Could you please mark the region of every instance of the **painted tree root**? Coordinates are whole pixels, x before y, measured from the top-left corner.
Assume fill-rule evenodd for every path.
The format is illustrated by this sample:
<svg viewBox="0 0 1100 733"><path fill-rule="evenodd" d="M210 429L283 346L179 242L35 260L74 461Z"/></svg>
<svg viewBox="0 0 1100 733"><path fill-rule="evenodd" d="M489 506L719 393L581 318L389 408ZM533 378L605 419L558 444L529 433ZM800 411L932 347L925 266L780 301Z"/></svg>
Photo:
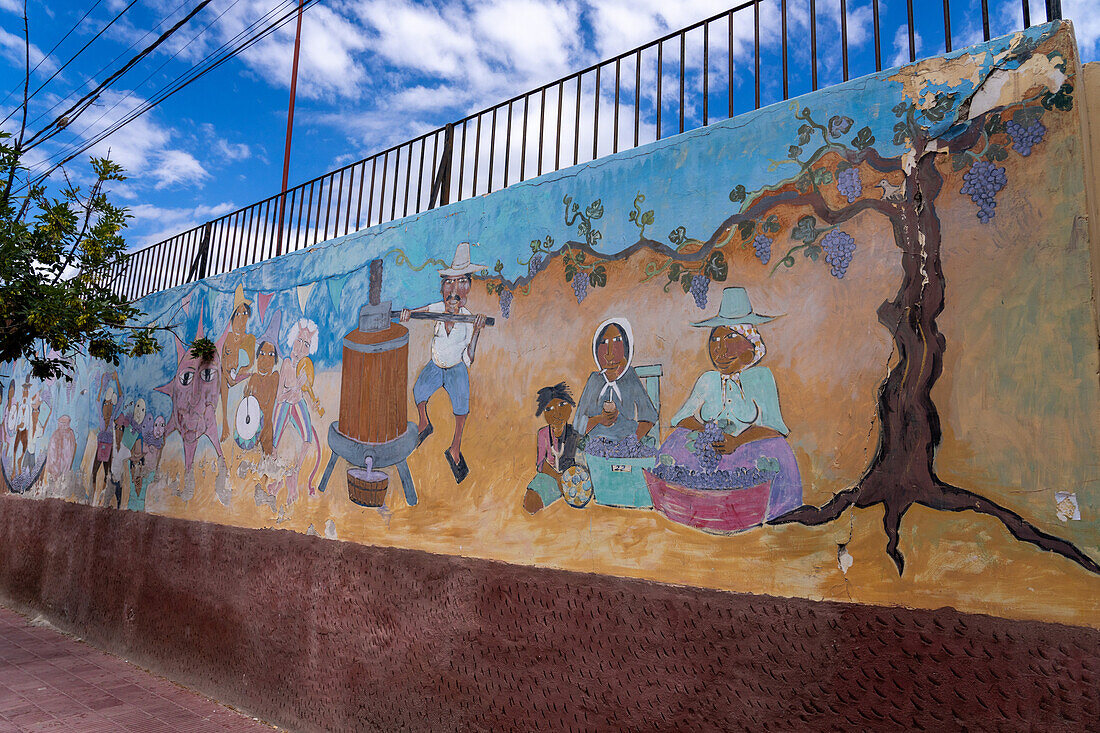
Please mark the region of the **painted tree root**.
<svg viewBox="0 0 1100 733"><path fill-rule="evenodd" d="M897 245L903 250L903 282L895 298L878 308L879 322L891 331L899 357L878 390L877 407L880 429L878 446L868 469L854 487L841 492L821 507L803 506L773 520L769 524L796 523L813 526L831 522L852 506L862 508L883 504L887 552L902 575L905 559L899 548L899 528L906 511L916 503L940 511L971 511L997 518L1015 538L1070 559L1091 572L1100 574L1100 565L1071 542L1042 531L1016 513L972 491L943 482L934 472L935 451L941 441L940 419L930 391L942 372L942 358L946 343L935 322L944 305L945 279L941 264L941 230L934 203L944 181L936 166L937 152L946 150L942 140L930 150L929 141L920 130L913 141L918 162L906 176L906 197L896 216L890 216ZM964 151L974 144L994 110L968 122L966 130L947 143L947 152ZM969 110L969 99L961 105L956 120Z"/></svg>

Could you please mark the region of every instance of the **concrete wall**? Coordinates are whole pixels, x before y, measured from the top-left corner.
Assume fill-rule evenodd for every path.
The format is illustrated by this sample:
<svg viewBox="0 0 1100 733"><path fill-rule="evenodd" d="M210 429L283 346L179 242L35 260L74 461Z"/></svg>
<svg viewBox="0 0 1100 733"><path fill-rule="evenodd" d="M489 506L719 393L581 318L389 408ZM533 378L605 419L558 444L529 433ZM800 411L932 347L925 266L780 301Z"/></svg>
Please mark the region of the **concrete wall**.
<svg viewBox="0 0 1100 733"><path fill-rule="evenodd" d="M704 609L745 604L738 629L759 613L802 614L822 600L856 602L838 613L871 619L943 621L942 613L884 611L882 605L988 614L1018 620L1045 645L1067 635L1086 650L1069 681L1095 691L1095 628L1100 585L1096 446L1100 444L1095 237L1086 109L1092 71L1081 71L1069 24L1056 24L852 82L690 133L146 298L147 322L172 329L161 354L117 366L80 362L73 383L28 383L23 409L23 364L5 393L4 477L15 494L146 512L150 516L14 498L0 503L5 532L4 584L21 604L50 606L75 628L160 663L296 725L318 726L338 678L417 689L430 676L441 700L471 700L476 669L506 686L501 721L546 709L514 702L541 680L502 672L499 647L484 639L469 660L422 664L420 651L386 660L376 679L343 656L327 667L319 649L362 644L362 657L415 647L420 632L457 647L498 608L513 623L506 642L517 674L540 654L558 655L560 675L589 637L560 637L546 625L547 605L525 606L525 593L584 582L596 590L566 592L570 611L624 587L647 620L649 598L672 598L655 616L680 628L699 620L703 636L678 637L676 653L696 664L671 689L700 700L720 654ZM370 261L382 261L381 296L396 308L420 308L441 299L441 271L472 275L464 307L496 318L467 353L470 403L459 446L454 439L460 379L449 370L447 390L413 389L432 357L434 322L413 320L374 340L409 340L391 363L362 365L343 348L369 295ZM622 655L662 647L614 609L567 619L596 627L607 648L578 662L588 683L614 669L609 717L577 718L594 726L631 724L623 702L637 689ZM575 452L566 431L559 442L580 466L558 483L550 462L537 465L539 436L563 402L579 434L591 429L609 398L617 408L604 433L652 435L652 449L611 448L647 456L600 460L597 440ZM370 452L384 465L406 455L415 498L394 466L382 466L389 489L377 509L350 501L346 460ZM303 684L315 712L260 701L271 680L241 685L273 655L294 674L326 676ZM394 438L393 444L342 447L333 425L342 414ZM674 710L655 699L647 712L671 726L716 715L737 727L730 708ZM351 707L352 696L333 708L338 719L414 722L408 709ZM766 669L723 669L740 696L764 683ZM217 341L218 355L205 365L187 351L201 335ZM470 471L458 482L443 452L454 444ZM413 449L424 395L434 432ZM337 607L365 596L378 600L370 618ZM89 552L73 555L51 545L73 531ZM455 709L442 702L414 718L424 728ZM54 560L43 566L11 552L21 543ZM886 630L856 625L847 638L885 638ZM1015 698L1008 684L981 697L983 705ZM111 584L96 575L96 556L119 573ZM158 613L170 597L173 622L137 622ZM756 721L794 720L764 704ZM273 528L337 538L352 545L273 532ZM1000 655L1005 640L992 635L984 653ZM479 702L459 723L496 710ZM714 476L707 445L722 442ZM1095 696L1053 708L1097 707ZM702 589L781 597L761 601ZM517 578L516 585L492 585L498 573ZM1045 621L1074 625L1050 636ZM188 662L189 643L210 650ZM709 434L690 418L721 423ZM460 242L473 243L464 268ZM339 630L315 625L318 612ZM133 615L132 632L113 628Z"/></svg>

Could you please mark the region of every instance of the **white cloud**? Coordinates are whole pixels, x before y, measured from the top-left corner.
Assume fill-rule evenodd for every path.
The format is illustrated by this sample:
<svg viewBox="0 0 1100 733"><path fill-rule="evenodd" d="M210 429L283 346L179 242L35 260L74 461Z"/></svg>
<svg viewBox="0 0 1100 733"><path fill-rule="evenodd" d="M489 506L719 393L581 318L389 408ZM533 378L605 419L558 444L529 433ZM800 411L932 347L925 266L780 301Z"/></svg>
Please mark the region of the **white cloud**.
<svg viewBox="0 0 1100 733"><path fill-rule="evenodd" d="M1093 0L1063 0L1063 16L1072 20L1074 24L1074 29L1083 60L1088 61L1100 60L1100 4Z"/></svg>
<svg viewBox="0 0 1100 733"><path fill-rule="evenodd" d="M159 242L211 220L222 216L239 208L236 204L228 201L211 206L203 205L192 207L163 207L146 204L140 204L128 207L132 218L128 229L139 233L129 240L132 249Z"/></svg>
<svg viewBox="0 0 1100 733"><path fill-rule="evenodd" d="M249 146L244 143L236 144L230 143L224 139L220 138L215 141L216 149L227 159L232 161L245 160L251 157L251 151Z"/></svg>
<svg viewBox="0 0 1100 733"><path fill-rule="evenodd" d="M903 25L898 27L893 40L895 54L886 66L892 67L904 65L910 63L909 42L909 32L908 27ZM923 42L919 32L914 31L913 40L913 46L916 59L921 59L922 44Z"/></svg>
<svg viewBox="0 0 1100 733"><path fill-rule="evenodd" d="M24 37L20 34L12 34L0 27L0 54L18 69L25 70L27 49ZM32 69L41 62L37 73L53 71L56 67L52 60L47 59L43 61L44 53L32 42L29 48L29 55L30 65ZM34 78L32 78L32 91L34 88ZM20 93L23 85L19 83ZM22 99L21 94L18 99Z"/></svg>
<svg viewBox="0 0 1100 733"><path fill-rule="evenodd" d="M179 150L165 150L159 154L156 163L149 172L156 182L154 187L158 190L177 184L192 185L199 185L210 176L203 166L189 153Z"/></svg>

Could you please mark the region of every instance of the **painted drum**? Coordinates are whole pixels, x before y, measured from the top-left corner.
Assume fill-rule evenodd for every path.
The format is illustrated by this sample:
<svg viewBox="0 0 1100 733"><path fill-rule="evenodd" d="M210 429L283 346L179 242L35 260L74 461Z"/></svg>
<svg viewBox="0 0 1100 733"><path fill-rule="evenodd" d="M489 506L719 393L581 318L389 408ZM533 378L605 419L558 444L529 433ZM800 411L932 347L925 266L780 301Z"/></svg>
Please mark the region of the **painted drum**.
<svg viewBox="0 0 1100 733"><path fill-rule="evenodd" d="M248 450L255 446L260 431L263 425L263 414L258 399L254 396L248 395L239 404L236 412L234 438L238 445L243 449Z"/></svg>
<svg viewBox="0 0 1100 733"><path fill-rule="evenodd" d="M562 493L566 502L575 508L583 508L590 502L593 496L592 482L588 473L583 467L574 466L567 469L562 475Z"/></svg>

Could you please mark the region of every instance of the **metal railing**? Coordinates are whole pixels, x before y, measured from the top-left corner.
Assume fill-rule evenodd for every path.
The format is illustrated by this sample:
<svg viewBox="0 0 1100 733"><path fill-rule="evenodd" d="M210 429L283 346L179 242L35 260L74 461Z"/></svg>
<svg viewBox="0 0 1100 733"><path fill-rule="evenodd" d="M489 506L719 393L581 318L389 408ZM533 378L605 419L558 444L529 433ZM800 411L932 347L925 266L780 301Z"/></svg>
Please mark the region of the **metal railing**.
<svg viewBox="0 0 1100 733"><path fill-rule="evenodd" d="M816 0L809 0L809 79L790 72L792 55L806 55L804 45L788 48L792 0L748 0L731 9L365 158L130 254L115 276L121 293L129 299L241 267L404 216L507 187L516 182L581 163L761 107L769 87L785 101L799 82L809 91L819 89L818 33L820 17ZM848 80L853 65L866 65L865 73L882 69L886 0L871 0L873 48L853 50L850 43L848 0L839 0L840 80ZM905 22L894 26L901 60L953 50L951 0L942 0L942 45L920 48L912 0L905 0ZM1028 0L1007 0L999 6L1021 7L1023 27L1061 17L1060 0L1043 0L1045 19L1034 18ZM762 46L762 18L779 29L778 48ZM980 0L981 39L990 40L990 0ZM734 90L751 83L751 102ZM777 65L782 69L779 85L773 75ZM891 0L890 9L896 12L902 0ZM934 3L921 0L925 12Z"/></svg>

